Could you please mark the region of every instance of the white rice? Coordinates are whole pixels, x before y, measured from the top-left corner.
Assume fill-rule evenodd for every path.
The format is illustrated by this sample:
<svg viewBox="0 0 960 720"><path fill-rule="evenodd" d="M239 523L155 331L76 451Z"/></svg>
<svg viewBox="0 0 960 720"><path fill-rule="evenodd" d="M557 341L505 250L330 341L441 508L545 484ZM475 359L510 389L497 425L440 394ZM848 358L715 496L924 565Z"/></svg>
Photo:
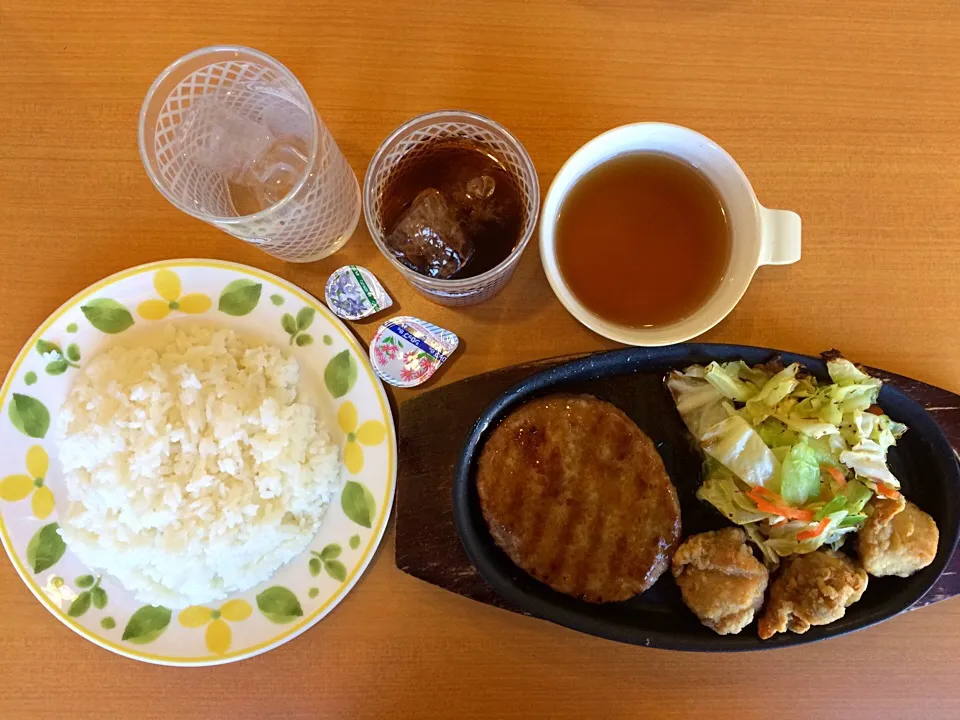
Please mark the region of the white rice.
<svg viewBox="0 0 960 720"><path fill-rule="evenodd" d="M58 416L59 450L70 505L60 531L71 550L89 567L113 576L142 602L174 608L209 603L259 584L310 544L329 503L341 487L339 455L314 407L298 399L299 364L279 348L240 336L230 330L167 322L159 344L130 347L115 345L93 359L79 376Z"/></svg>

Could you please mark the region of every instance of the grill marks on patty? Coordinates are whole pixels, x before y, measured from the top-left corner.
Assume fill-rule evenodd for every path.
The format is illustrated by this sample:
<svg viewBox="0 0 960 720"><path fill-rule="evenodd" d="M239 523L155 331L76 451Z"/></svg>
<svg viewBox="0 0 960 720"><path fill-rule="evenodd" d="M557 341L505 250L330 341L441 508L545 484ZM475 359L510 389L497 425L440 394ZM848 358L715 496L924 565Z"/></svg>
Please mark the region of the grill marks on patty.
<svg viewBox="0 0 960 720"><path fill-rule="evenodd" d="M593 602L622 601L649 588L666 568L680 535L679 508L675 491L656 450L649 438L617 407L589 396L555 395L530 402L506 418L491 435L481 454L476 480L483 513L495 541L517 565L556 590Z"/></svg>

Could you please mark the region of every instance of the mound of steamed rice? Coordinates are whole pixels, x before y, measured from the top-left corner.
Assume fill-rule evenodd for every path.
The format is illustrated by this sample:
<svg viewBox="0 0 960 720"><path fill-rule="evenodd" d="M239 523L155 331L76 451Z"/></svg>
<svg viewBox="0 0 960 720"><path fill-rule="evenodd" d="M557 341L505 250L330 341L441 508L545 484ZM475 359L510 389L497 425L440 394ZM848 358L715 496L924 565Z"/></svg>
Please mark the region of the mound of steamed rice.
<svg viewBox="0 0 960 720"><path fill-rule="evenodd" d="M113 346L92 360L78 377L58 417L59 453L70 505L60 531L71 550L91 568L113 576L142 602L174 608L209 603L257 585L305 549L314 537L329 503L341 487L339 455L314 407L298 399L299 369L297 362L278 347L244 338L230 330L170 323L164 328L161 342L136 347Z"/></svg>

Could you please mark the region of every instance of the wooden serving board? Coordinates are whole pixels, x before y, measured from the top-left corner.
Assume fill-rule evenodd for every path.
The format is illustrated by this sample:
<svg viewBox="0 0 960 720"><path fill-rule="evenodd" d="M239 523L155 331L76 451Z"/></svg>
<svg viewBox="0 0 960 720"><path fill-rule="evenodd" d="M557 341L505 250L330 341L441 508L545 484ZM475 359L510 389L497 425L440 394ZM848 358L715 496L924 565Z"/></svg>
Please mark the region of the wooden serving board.
<svg viewBox="0 0 960 720"><path fill-rule="evenodd" d="M396 564L400 570L427 582L477 601L517 612L523 612L502 599L483 579L468 559L461 545L453 519L451 481L463 441L484 408L505 390L531 374L582 356L572 355L515 366L466 379L424 394L403 404L400 409L398 481L396 503ZM868 368L870 373L903 391L931 413L956 451L960 452L960 395L902 376ZM960 594L960 555L958 551L938 582L911 610Z"/></svg>

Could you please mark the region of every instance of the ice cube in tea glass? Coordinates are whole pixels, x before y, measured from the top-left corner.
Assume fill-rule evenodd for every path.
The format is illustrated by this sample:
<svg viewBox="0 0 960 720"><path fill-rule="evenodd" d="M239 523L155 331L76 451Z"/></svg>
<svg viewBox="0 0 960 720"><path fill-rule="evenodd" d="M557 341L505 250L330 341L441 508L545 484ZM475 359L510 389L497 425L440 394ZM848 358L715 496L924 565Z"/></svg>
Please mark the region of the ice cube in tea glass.
<svg viewBox="0 0 960 720"><path fill-rule="evenodd" d="M369 164L364 182L363 203L365 219L371 236L378 247L399 272L420 292L436 303L452 306L475 304L489 298L501 289L512 275L536 225L540 201L538 177L531 159L521 143L507 130L491 119L467 111L447 110L422 115L402 125L383 141ZM384 208L384 195L395 172L415 158L444 142L462 142L477 146L496 158L516 184L521 202L522 218L520 233L508 256L492 269L472 277L456 278L432 277L417 271L398 258L387 236L397 228L385 227ZM473 202L480 202L497 191L481 177L468 179L464 192ZM447 250L458 241L447 239L441 249ZM455 199L445 198L448 204Z"/></svg>
<svg viewBox="0 0 960 720"><path fill-rule="evenodd" d="M386 245L392 251L395 258L420 274L433 278L448 279L468 263L474 252L473 242L465 234L456 215L442 193L433 187L420 192L409 207L401 216L394 229L385 238Z"/></svg>

